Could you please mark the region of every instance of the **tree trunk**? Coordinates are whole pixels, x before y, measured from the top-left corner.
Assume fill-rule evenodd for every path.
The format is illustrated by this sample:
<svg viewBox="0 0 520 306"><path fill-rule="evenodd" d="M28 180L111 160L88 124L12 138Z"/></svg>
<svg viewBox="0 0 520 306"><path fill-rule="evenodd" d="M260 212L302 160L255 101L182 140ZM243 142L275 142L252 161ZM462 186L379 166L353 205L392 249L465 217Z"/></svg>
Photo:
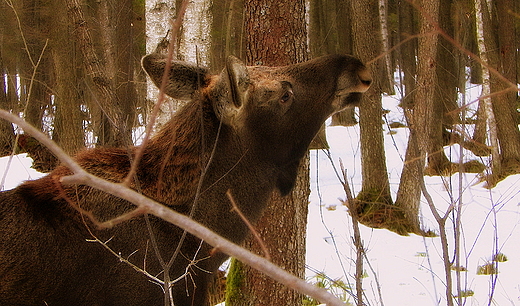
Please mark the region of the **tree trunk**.
<svg viewBox="0 0 520 306"><path fill-rule="evenodd" d="M438 42L438 34L434 33L435 30L433 22L438 22L439 6L439 1L422 1L420 5L425 11L421 15L420 22L421 20L420 33L423 35L419 38L418 51L418 64L417 87L415 93L415 99L414 115L411 121L412 125L411 128L417 132L419 149L422 155L430 154L433 150L434 146L432 145L430 135L434 132L435 126L433 120L436 111L435 106L435 86L431 85L437 83L437 77L436 72L437 68L436 53ZM432 19L431 23L428 18Z"/></svg>
<svg viewBox="0 0 520 306"><path fill-rule="evenodd" d="M21 55L19 51L22 47L19 35L13 34L18 33L16 21L12 9L8 7L7 2L3 1L0 4L0 33L3 33L0 37L0 76L2 79L0 86L0 108L6 110L10 110L14 113L18 113L18 99L14 84L16 69L17 64ZM5 120L0 120L0 156L10 155L14 148L14 142L15 138L13 125L9 122ZM12 35L7 36L7 33L13 33Z"/></svg>
<svg viewBox="0 0 520 306"><path fill-rule="evenodd" d="M423 175L424 159L422 158L418 149L416 133L412 130L410 131L403 168L396 197L395 206L401 209L404 214L405 221L403 228L408 232L420 232L419 211L421 195L420 182L419 177ZM417 44L415 39L405 42L398 51L398 56L399 66L402 71L402 76L400 84L402 89L403 95L401 102L401 106L406 114L405 118L409 121L414 104L415 79L417 71L416 58ZM400 41L417 33L414 9L410 3L404 2L398 7Z"/></svg>
<svg viewBox="0 0 520 306"><path fill-rule="evenodd" d="M485 37L486 48L488 51L489 64L497 70L503 78L507 79L510 83L509 84L504 80L495 74L490 74L490 82L492 97L492 104L497 126L497 132L500 154L500 169L493 169L493 176L496 180L500 180L511 174L520 173L520 132L518 128L517 115L517 98L518 94L515 85L518 81L515 69L515 65L517 61L517 51L515 48L515 32L511 29L515 29L515 17L507 11L514 9L514 0L495 0L497 13L492 16L499 16L500 20L494 20L498 31L494 27L488 26L484 26L484 31L494 31L488 33Z"/></svg>
<svg viewBox="0 0 520 306"><path fill-rule="evenodd" d="M406 117L410 127L410 132L406 154L395 205L401 209L396 212L404 218L401 224L403 233L408 232L422 233L419 222L419 209L421 194L421 190L419 177L423 175L424 160L427 152L433 152L432 148L442 148L442 143L435 143L431 135L442 135L442 111L439 107L440 103L435 103L437 41L438 41L436 33L420 36L417 51L418 65L414 64L416 60L409 42L401 53L402 67L406 68L404 81L405 93L402 104L405 109ZM425 13L435 19L438 14L438 3L428 2L421 15L420 34L429 33L434 29L432 24L425 17ZM401 17L401 30L409 35L415 32L413 24ZM439 122L432 123L435 111ZM445 157L444 153L435 152L436 156ZM409 13L412 7L405 7L402 9ZM417 73L417 82L410 78Z"/></svg>
<svg viewBox="0 0 520 306"><path fill-rule="evenodd" d="M14 134L14 128L11 122L4 120L0 120L0 157L4 156L9 155L13 152L14 146L15 135ZM0 77L3 79L0 83L0 109L10 110L12 102L8 98L8 91L7 85L4 78L6 74L3 56L1 48L0 49ZM2 7L0 4L0 8Z"/></svg>
<svg viewBox="0 0 520 306"><path fill-rule="evenodd" d="M0 157L9 155L13 152L14 148L14 142L15 138L13 124L5 120L0 120ZM5 91L0 92L0 109L8 109L7 98ZM2 81L2 85L0 85L0 90L6 90Z"/></svg>
<svg viewBox="0 0 520 306"><path fill-rule="evenodd" d="M75 49L75 44L71 44L73 37L71 30L72 26L67 16L66 7L63 1L55 1L53 4L53 11L57 14L53 20L51 47L55 71L55 97L54 101L56 108L53 133L52 137L60 146L65 152L72 155L78 152L84 145L83 120L80 106L81 100L78 96L78 90L77 86L80 82L78 76L79 71L77 68L80 62L77 58L78 54Z"/></svg>
<svg viewBox="0 0 520 306"><path fill-rule="evenodd" d="M456 57L459 55L451 43L442 38L437 40L436 47L436 57L434 57L435 64L436 82L428 85L435 89L434 94L431 114L433 117L428 119L430 124L428 138L429 145L426 174L431 175L449 175L459 169L458 165L452 163L446 155L443 148L447 143L443 137L446 128L450 128L455 123L460 121L457 103L457 86L460 85ZM440 0L438 16L438 24L442 30L452 37L454 36L454 31L451 19L452 10L451 0ZM422 18L429 18L425 16Z"/></svg>
<svg viewBox="0 0 520 306"><path fill-rule="evenodd" d="M50 83L50 71L53 71L49 66L49 54L48 49L45 49L45 38L47 38L49 17L46 11L45 4L35 0L23 0L23 6L18 13L21 17L22 30L27 43L28 49L24 50L20 60L18 73L20 74L20 91L21 95L20 99L24 112L25 120L34 126L41 129L43 128L42 117L44 110L50 103L50 93L45 85ZM41 60L38 62L40 56Z"/></svg>
<svg viewBox="0 0 520 306"><path fill-rule="evenodd" d="M418 147L416 132L411 128L408 140L403 168L400 179L399 186L395 202L395 206L399 208L403 214L403 219L395 227L401 226L400 234L414 233L419 234L423 234L420 225L419 214L421 194L420 177L424 175L424 158L422 158ZM405 112L409 112L411 110L405 110Z"/></svg>
<svg viewBox="0 0 520 306"><path fill-rule="evenodd" d="M248 64L259 64L275 66L284 65L303 61L307 59L307 52L304 1L245 0L245 28L247 35L246 42L247 60ZM296 185L291 194L283 198L274 193L264 214L255 227L266 244L273 262L279 265L297 276L304 277L305 268L305 240L308 198L310 193L309 182L309 157L303 159ZM244 281L238 282L230 282L231 287L228 287L227 305L301 305L303 297L299 294L287 288L257 271L248 267L234 264L235 269L230 270L231 279ZM257 242L251 238L244 244L253 251L262 254Z"/></svg>
<svg viewBox="0 0 520 306"><path fill-rule="evenodd" d="M361 159L362 165L362 188L357 196L358 204L357 210L358 220L368 226L377 227L388 227L387 221L392 218L393 208L387 171L384 147L382 121L382 98L383 88L388 86L385 70L385 63L383 59L378 59L369 66L374 78L373 86L364 94L359 110L360 124ZM366 63L380 55L382 51L381 42L381 31L379 22L378 1L374 0L363 0L361 1L351 1L351 10L358 13L353 23L354 43L354 54Z"/></svg>

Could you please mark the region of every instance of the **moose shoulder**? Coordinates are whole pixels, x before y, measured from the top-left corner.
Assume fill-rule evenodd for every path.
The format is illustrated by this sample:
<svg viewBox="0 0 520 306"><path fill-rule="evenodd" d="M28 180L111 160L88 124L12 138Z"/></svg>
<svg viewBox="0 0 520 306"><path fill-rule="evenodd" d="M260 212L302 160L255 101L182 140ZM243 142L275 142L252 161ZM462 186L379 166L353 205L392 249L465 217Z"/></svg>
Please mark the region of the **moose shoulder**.
<svg viewBox="0 0 520 306"><path fill-rule="evenodd" d="M206 69L182 62L172 62L166 89L167 94L178 99L191 99L146 145L132 188L182 213L187 214L224 237L239 244L245 238L247 229L243 221L232 210L225 192L230 191L243 214L251 221L258 220L272 190L278 189L283 195L289 193L294 184L299 163L312 139L328 116L344 108L358 103L362 93L368 89L371 79L367 69L355 58L343 55L330 55L299 64L282 67L247 67L234 57L230 57L221 73L213 76ZM94 236L107 243L112 250L158 278L180 279L172 286L174 301L176 306L207 305L207 288L212 275L226 258L225 254L211 252L211 246L188 234L183 240L183 230L151 216L139 217L108 230L99 230L69 205L71 200L103 222L134 208L130 203L85 186L61 185L60 178L71 173L65 166L60 166L44 178L24 183L15 189L0 193L0 305L164 305L162 288L112 254L100 244L88 241ZM83 151L76 158L79 164L91 173L115 182L121 182L128 172L136 147L124 148L101 148ZM143 66L154 82L159 84L166 66L165 57L156 53L143 58ZM175 253L173 264L166 273L164 263L168 262Z"/></svg>

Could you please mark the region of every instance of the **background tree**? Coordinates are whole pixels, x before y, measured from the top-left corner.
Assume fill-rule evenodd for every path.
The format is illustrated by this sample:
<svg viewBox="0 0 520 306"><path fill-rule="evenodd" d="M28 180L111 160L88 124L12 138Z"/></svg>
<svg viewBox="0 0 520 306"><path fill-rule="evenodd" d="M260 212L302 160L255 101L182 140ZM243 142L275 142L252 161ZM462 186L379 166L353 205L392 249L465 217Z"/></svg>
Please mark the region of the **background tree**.
<svg viewBox="0 0 520 306"><path fill-rule="evenodd" d="M79 48L85 59L85 68L94 87L94 101L98 111L93 112L100 119L94 120L97 139L97 144L109 146L119 146L131 144L131 130L134 119L134 100L136 95L134 90L133 83L127 80L132 80L134 67L131 60L133 40L129 33L132 29L133 13L132 1L113 1L109 0L93 2L87 7L76 0L66 0L70 18L75 26L76 40ZM93 22L88 16L96 17L97 22Z"/></svg>
<svg viewBox="0 0 520 306"><path fill-rule="evenodd" d="M517 102L518 92L515 88L518 81L518 77L515 65L518 61L518 51L515 44L516 37L515 24L519 20L513 15L514 1L506 0L495 0L489 5L483 2L484 28L484 42L487 52L488 64L498 71L499 75L491 72L489 81L491 92L494 93L491 97L497 128L499 158L493 171L493 177L489 178L491 186L508 175L520 172L520 132L518 128L518 100Z"/></svg>
<svg viewBox="0 0 520 306"><path fill-rule="evenodd" d="M247 64L251 65L260 64L270 66L278 66L305 61L307 57L307 35L305 23L305 1L246 0L244 8L245 12L245 24ZM309 170L308 157L300 166L296 185L291 194L283 198L276 193L272 197L267 209L255 227L265 243L274 263L300 277L304 277L305 267L305 238L309 191ZM230 271L228 290L227 305L301 305L303 298L300 294L283 286L255 270L235 262ZM250 249L257 253L262 254L261 248L258 242L251 237L245 244L246 248Z"/></svg>
<svg viewBox="0 0 520 306"><path fill-rule="evenodd" d="M52 21L50 47L50 51L53 59L55 76L54 93L55 116L52 137L68 154L75 154L85 146L83 124L83 120L88 119L83 116L81 109L83 101L82 93L80 85L83 79L83 70L79 68L81 65L81 53L76 49L76 44L72 43L75 38L72 30L73 26L68 17L66 7L62 1L54 1L52 4L52 9L56 14Z"/></svg>
<svg viewBox="0 0 520 306"><path fill-rule="evenodd" d="M14 148L14 143L15 137L13 124L2 119L0 123L0 156L10 155ZM10 102L14 102L12 98L11 100L8 95L8 83L6 83L4 78L4 82L0 82L0 109L12 109ZM0 67L4 68L2 52L0 49ZM8 74L4 71L1 72L3 76Z"/></svg>
<svg viewBox="0 0 520 306"><path fill-rule="evenodd" d="M85 144L85 140L89 135L87 143L92 143L93 136L101 141L106 138L96 133L108 130L99 128L92 134L92 118L96 119L96 110L103 106L105 113L109 113L118 104L102 102L99 96L91 100L91 93L113 82L115 95L127 108L121 111L129 114L130 122L116 124L126 126L126 136L130 137L130 132L135 122L133 115L137 106L136 79L144 80L144 74L135 70L144 51L144 12L143 1L125 2L101 1L96 5L105 9L95 10L93 5L83 7L84 3L77 2L75 7L80 9L84 23L74 23L72 18L80 15L68 15L66 8L71 1L61 0L50 2L29 0L17 1L6 0L1 2L3 10L1 32L2 42L2 75L6 81L2 93L7 102L5 108L22 112L27 120L50 135L70 153L75 152ZM19 142L23 150L29 152L34 160L34 167L42 171L48 171L54 167L56 160L49 152L30 137L22 136ZM101 61L82 61L84 54L91 55L90 59L99 59L105 50L109 50L110 62L118 64L104 66L116 67L112 75L104 79L100 75L86 74L85 70L94 66L101 67ZM95 48L100 41L80 35L88 32L101 33L98 29L103 28L111 35L104 38L118 48ZM112 145L122 144L123 137L114 136ZM105 14L94 15L102 10ZM10 130L9 126L4 126L5 131ZM132 141L128 137L126 145ZM113 8L110 16L109 7ZM55 12L63 12L56 16Z"/></svg>
<svg viewBox="0 0 520 306"><path fill-rule="evenodd" d="M378 1L372 0L363 0L361 1L351 1L351 11L357 12L353 22L354 55L359 57L363 62L368 63L373 76L373 83L371 87L364 95L359 109L362 173L362 186L357 196L359 221L370 226L381 227L389 227L384 223L391 219L386 217L387 212L391 210L393 202L390 191L384 148L382 122L382 93L393 91L390 87L383 57L376 58L383 52L379 13L378 8Z"/></svg>
<svg viewBox="0 0 520 306"><path fill-rule="evenodd" d="M212 67L222 67L228 55L233 55L239 58L245 58L244 21L244 12L243 10L244 4L243 0L214 0L211 5L213 21L212 23L211 62Z"/></svg>
<svg viewBox="0 0 520 306"><path fill-rule="evenodd" d="M416 86L417 64L416 60L417 50L417 39L408 39L417 34L418 30L417 14L413 6L407 1L400 1L397 6L398 22L398 41L405 41L397 50L397 58L402 74L400 81L400 90L402 97L400 105L403 109L406 121L409 123L413 115L414 97L414 93ZM419 212L421 195L420 181L419 177L423 175L424 171L424 160L418 148L417 135L413 130L410 130L399 186L396 196L395 205L403 210L406 222L404 228L410 232L420 232Z"/></svg>

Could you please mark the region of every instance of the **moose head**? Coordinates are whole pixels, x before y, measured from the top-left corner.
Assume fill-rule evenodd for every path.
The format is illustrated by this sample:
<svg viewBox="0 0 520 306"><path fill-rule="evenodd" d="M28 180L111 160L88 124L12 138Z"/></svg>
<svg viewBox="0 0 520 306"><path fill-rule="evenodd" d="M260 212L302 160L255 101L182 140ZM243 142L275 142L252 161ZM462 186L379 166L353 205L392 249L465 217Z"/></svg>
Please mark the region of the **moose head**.
<svg viewBox="0 0 520 306"><path fill-rule="evenodd" d="M346 108L358 105L362 94L368 89L371 83L370 73L358 59L346 55L330 55L299 64L282 67L246 66L236 57L231 56L227 59L226 66L219 75L209 75L207 69L193 65L188 65L184 62L172 62L165 94L177 99L190 99L199 90L206 92L215 113L221 123L231 128L238 139L258 156L272 163L281 170L277 183L278 188L282 194L287 194L293 187L298 164L321 125L331 115ZM166 63L166 56L158 54L150 54L143 59L143 67L156 85L160 87Z"/></svg>

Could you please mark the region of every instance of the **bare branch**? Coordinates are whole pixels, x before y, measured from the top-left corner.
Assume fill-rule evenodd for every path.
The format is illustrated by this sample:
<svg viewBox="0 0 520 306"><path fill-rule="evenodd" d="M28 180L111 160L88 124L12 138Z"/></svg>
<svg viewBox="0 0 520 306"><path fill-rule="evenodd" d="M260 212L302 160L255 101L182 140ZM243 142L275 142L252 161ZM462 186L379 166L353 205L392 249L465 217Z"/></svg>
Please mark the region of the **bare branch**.
<svg viewBox="0 0 520 306"><path fill-rule="evenodd" d="M365 252L360 232L358 219L358 215L354 207L354 201L355 201L348 183L348 178L342 161L340 158L340 167L342 172L343 178L343 182L342 182L347 199L347 205L352 220L352 224L354 233L353 242L356 248L356 269L355 274L356 286L356 290L357 306L364 306L363 299L363 266L364 256Z"/></svg>

